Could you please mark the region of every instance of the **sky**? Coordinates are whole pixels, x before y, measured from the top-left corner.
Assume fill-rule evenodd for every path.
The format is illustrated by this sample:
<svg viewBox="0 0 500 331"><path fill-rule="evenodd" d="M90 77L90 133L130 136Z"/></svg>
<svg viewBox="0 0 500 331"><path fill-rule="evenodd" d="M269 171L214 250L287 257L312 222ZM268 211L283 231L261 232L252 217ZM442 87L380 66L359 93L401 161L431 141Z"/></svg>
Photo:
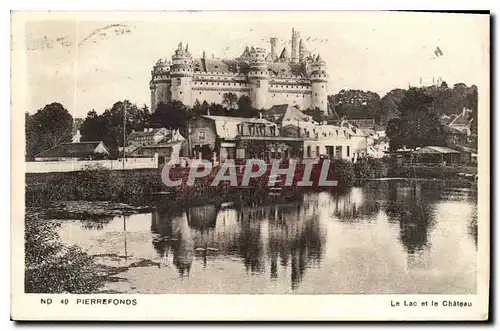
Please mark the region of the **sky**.
<svg viewBox="0 0 500 331"><path fill-rule="evenodd" d="M270 49L269 37L278 37L278 54L285 45L290 49L292 27L299 31L309 51L320 54L327 63L329 95L344 89L359 89L377 92L381 97L393 88L433 84L433 80L440 77L450 85L460 82L478 85L480 92L485 73L489 75L489 15L476 15L433 13L372 12L130 12L96 13L61 13L28 20L25 26L24 42L14 47L24 47L26 56L27 111L33 113L50 102L60 102L75 117L84 117L91 110L101 113L118 101L126 99L139 105L149 105L150 95L149 85L151 68L159 58L170 58L180 40L187 44L194 57L201 57L204 50L207 57L232 58L239 56L247 45Z"/></svg>

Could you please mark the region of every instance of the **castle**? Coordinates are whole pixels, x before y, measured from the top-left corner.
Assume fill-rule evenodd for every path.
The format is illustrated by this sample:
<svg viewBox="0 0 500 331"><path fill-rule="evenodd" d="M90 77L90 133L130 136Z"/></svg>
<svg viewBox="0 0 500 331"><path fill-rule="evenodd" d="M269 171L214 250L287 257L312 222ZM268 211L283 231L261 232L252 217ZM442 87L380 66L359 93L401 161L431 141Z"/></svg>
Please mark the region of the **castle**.
<svg viewBox="0 0 500 331"><path fill-rule="evenodd" d="M326 64L319 55L313 55L306 50L305 42L301 39L298 31L292 28L291 49L291 56L286 46L277 56L278 38L270 38L270 53L263 48L257 47L246 47L240 57L228 60L224 59L207 58L204 51L202 58L193 58L188 49L188 45L179 44L170 61L160 59L154 66L151 72L152 78L150 82L151 98L151 110L154 111L160 102L179 101L188 106L192 106L196 102L221 103L224 93L232 92L239 97L245 95L249 97L254 107L258 109L267 109L275 105L284 104L297 105L301 110L317 108L325 112L327 111L327 87L328 77L326 69Z"/></svg>

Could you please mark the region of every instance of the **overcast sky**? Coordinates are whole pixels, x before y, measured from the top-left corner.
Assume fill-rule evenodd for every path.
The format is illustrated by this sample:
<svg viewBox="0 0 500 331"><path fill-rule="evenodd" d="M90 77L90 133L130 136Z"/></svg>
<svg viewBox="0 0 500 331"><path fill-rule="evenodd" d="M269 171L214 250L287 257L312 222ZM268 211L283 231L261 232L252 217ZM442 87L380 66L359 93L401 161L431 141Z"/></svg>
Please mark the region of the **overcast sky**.
<svg viewBox="0 0 500 331"><path fill-rule="evenodd" d="M26 24L28 111L33 112L50 102L60 102L75 116L84 117L88 111L94 109L100 113L117 101L127 99L139 105L149 104L149 90L150 70L158 58L170 58L179 41L188 42L190 53L200 58L204 49L208 57L233 58L240 55L247 44L270 49L269 37L279 37L279 53L285 45L290 49L291 28L297 28L311 53L320 53L328 66L330 95L342 89L358 89L375 91L382 96L393 88L419 84L421 80L426 85L432 84L432 79L442 77L450 86L458 82L479 85L489 62L489 16L456 14L355 12L263 13L252 12L214 13L117 13L106 14L79 16L78 21L71 16L55 16L49 21L32 21Z"/></svg>

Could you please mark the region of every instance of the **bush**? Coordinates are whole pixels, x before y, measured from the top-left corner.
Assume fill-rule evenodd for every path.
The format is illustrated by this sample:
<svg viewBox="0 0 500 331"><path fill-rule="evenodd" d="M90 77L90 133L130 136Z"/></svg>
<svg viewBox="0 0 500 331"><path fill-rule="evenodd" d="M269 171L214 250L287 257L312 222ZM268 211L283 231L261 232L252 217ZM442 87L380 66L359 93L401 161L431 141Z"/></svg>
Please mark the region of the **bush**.
<svg viewBox="0 0 500 331"><path fill-rule="evenodd" d="M386 177L388 172L388 168L387 163L381 159L377 159L370 157L366 158L360 160L354 164L354 168L356 179L363 181L374 178L379 178Z"/></svg>
<svg viewBox="0 0 500 331"><path fill-rule="evenodd" d="M59 225L43 220L38 214L28 213L25 222L25 293L91 293L96 291L102 284L102 277L99 276L97 267L92 258L75 246L68 247L63 245L59 240L56 230Z"/></svg>
<svg viewBox="0 0 500 331"><path fill-rule="evenodd" d="M338 178L339 186L349 186L353 184L355 180L355 171L354 166L352 162L340 159L333 162L334 170L333 170Z"/></svg>

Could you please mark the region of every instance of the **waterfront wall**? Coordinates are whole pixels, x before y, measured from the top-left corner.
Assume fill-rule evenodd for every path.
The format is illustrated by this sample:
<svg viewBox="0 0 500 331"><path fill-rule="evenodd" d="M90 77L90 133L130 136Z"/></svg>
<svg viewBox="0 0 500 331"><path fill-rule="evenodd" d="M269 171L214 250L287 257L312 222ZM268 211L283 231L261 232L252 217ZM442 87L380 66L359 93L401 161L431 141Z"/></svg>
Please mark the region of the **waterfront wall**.
<svg viewBox="0 0 500 331"><path fill-rule="evenodd" d="M62 172L82 171L89 168L100 167L110 170L116 170L147 169L154 169L158 168L158 156L153 157L143 158L126 158L124 163L122 159L112 160L100 160L70 161L57 161L35 162L26 162L26 173L39 173Z"/></svg>

